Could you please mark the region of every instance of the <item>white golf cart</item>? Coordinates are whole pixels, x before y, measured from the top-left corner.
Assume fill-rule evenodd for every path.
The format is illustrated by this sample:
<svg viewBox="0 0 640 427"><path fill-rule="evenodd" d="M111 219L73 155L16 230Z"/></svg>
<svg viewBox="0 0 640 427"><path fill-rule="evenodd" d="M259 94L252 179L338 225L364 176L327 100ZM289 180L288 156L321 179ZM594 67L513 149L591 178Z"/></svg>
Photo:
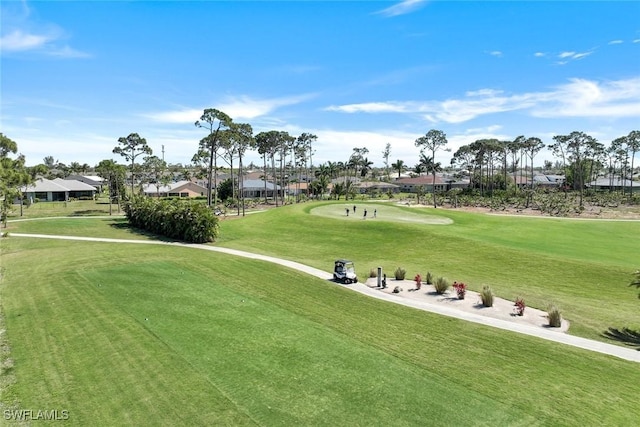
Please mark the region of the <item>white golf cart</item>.
<svg viewBox="0 0 640 427"><path fill-rule="evenodd" d="M355 283L358 281L353 262L348 260L343 259L339 259L335 261L333 277L334 280L346 284Z"/></svg>

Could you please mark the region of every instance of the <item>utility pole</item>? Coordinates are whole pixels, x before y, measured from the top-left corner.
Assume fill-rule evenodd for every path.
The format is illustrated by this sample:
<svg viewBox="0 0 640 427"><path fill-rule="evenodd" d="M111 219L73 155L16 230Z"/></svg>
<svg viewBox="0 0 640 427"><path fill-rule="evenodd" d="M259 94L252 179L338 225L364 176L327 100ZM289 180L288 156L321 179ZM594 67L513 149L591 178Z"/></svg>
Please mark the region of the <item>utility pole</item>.
<svg viewBox="0 0 640 427"><path fill-rule="evenodd" d="M164 145L162 145L162 159L163 163L165 159L164 156L165 151L164 149Z"/></svg>

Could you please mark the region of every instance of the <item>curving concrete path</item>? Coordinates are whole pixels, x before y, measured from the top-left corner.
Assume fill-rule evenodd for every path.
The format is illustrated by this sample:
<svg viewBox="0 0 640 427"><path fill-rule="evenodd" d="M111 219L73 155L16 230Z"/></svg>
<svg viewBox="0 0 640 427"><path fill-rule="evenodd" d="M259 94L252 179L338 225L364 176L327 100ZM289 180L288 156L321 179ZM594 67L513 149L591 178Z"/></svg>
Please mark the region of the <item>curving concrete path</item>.
<svg viewBox="0 0 640 427"><path fill-rule="evenodd" d="M530 325L519 324L499 319L491 318L419 300L411 299L381 292L362 283L357 283L345 286L345 287L370 297L391 302L402 305L488 326L532 336L567 345L601 353L634 362L640 362L640 351L620 346L570 335ZM114 243L166 245L206 250L274 263L289 268L297 270L324 280L332 280L332 274L300 263L279 258L232 249L201 244L192 244L171 242L85 237L35 234L11 233L11 237L39 238Z"/></svg>

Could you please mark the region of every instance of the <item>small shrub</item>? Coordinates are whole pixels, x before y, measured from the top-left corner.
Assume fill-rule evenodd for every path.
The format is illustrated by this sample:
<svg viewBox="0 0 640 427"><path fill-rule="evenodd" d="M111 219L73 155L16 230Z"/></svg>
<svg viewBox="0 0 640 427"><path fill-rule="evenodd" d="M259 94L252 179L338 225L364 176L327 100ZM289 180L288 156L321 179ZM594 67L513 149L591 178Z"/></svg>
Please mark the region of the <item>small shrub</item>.
<svg viewBox="0 0 640 427"><path fill-rule="evenodd" d="M406 275L406 270L400 267L398 267L395 271L395 279L398 280L404 280Z"/></svg>
<svg viewBox="0 0 640 427"><path fill-rule="evenodd" d="M467 290L466 284L462 283L454 282L452 286L456 292L458 299L464 299L466 294L466 288Z"/></svg>
<svg viewBox="0 0 640 427"><path fill-rule="evenodd" d="M514 305L515 305L515 310L517 315L519 316L523 316L525 309L526 306L524 300L520 298L517 298Z"/></svg>
<svg viewBox="0 0 640 427"><path fill-rule="evenodd" d="M560 327L562 319L561 314L558 308L554 305L549 305L548 310L547 309L549 326L552 327Z"/></svg>
<svg viewBox="0 0 640 427"><path fill-rule="evenodd" d="M493 305L494 296L492 291L490 287L485 285L482 290L480 294L483 306L488 307L492 307Z"/></svg>
<svg viewBox="0 0 640 427"><path fill-rule="evenodd" d="M449 287L449 283L446 279L442 277L438 277L434 285L436 293L439 294L444 294Z"/></svg>
<svg viewBox="0 0 640 427"><path fill-rule="evenodd" d="M416 284L416 288L418 291L421 287L422 282L422 278L420 274L417 274L414 278L414 280Z"/></svg>
<svg viewBox="0 0 640 427"><path fill-rule="evenodd" d="M433 276L431 272L427 272L425 279L425 283L428 285L432 285L433 283Z"/></svg>
<svg viewBox="0 0 640 427"><path fill-rule="evenodd" d="M377 276L377 269L371 268L369 274L369 278L376 278Z"/></svg>

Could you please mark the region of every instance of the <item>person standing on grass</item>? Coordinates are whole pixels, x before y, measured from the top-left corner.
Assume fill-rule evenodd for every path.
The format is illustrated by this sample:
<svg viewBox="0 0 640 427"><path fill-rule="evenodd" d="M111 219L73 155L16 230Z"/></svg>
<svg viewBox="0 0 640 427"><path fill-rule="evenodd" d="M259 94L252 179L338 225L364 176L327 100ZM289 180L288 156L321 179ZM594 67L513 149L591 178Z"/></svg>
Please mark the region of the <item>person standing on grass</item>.
<svg viewBox="0 0 640 427"><path fill-rule="evenodd" d="M356 205L354 205L353 208L353 212L355 215L356 209Z"/></svg>
<svg viewBox="0 0 640 427"><path fill-rule="evenodd" d="M373 217L376 218L377 216L377 209L374 209L374 212Z"/></svg>
<svg viewBox="0 0 640 427"><path fill-rule="evenodd" d="M363 215L363 219L366 219L367 213L367 211L365 207Z"/></svg>
<svg viewBox="0 0 640 427"><path fill-rule="evenodd" d="M346 215L348 218L349 214L349 208L344 209L346 210Z"/></svg>

